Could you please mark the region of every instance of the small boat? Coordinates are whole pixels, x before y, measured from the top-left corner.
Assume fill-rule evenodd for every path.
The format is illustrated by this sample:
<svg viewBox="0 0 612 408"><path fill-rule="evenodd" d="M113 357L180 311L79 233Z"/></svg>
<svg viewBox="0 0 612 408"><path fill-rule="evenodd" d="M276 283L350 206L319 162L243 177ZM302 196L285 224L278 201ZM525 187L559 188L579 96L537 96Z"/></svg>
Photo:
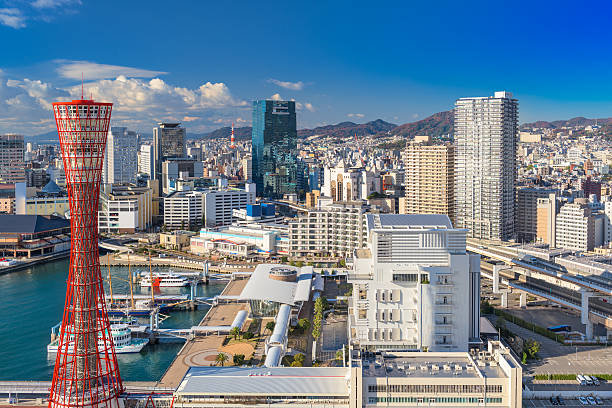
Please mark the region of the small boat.
<svg viewBox="0 0 612 408"><path fill-rule="evenodd" d="M150 339L144 338L132 338L131 334L131 330L128 325L129 324L111 324L111 332L116 354L129 353L139 353L148 343ZM59 345L59 339L47 345L47 353L57 353ZM99 335L98 342L98 348L105 348L104 340ZM71 334L71 340L68 347L70 353L74 343L74 336Z"/></svg>
<svg viewBox="0 0 612 408"><path fill-rule="evenodd" d="M141 273L140 285L143 287L181 287L189 285L189 280L181 276L171 272L158 272L154 273Z"/></svg>

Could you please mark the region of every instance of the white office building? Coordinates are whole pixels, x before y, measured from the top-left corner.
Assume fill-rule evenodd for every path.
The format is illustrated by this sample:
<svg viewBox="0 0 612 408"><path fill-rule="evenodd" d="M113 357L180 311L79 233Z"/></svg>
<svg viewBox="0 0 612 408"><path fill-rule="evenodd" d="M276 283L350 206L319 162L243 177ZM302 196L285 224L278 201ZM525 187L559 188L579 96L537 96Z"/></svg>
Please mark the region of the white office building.
<svg viewBox="0 0 612 408"><path fill-rule="evenodd" d="M136 132L130 131L124 127L111 127L108 133L107 140L107 144L103 169L103 182L111 184L116 183L122 184L125 183L132 183L136 182L138 145Z"/></svg>
<svg viewBox="0 0 612 408"><path fill-rule="evenodd" d="M468 237L483 239L510 240L515 234L515 206L517 170L518 120L518 103L509 92L495 92L493 97L462 98L456 101L454 126L455 160L455 227L468 229Z"/></svg>
<svg viewBox="0 0 612 408"><path fill-rule="evenodd" d="M164 198L164 225L170 229L188 229L202 225L203 215L203 197L205 193L200 191L177 191Z"/></svg>
<svg viewBox="0 0 612 408"><path fill-rule="evenodd" d="M226 225L230 225L233 220L233 210L238 209L245 209L248 204L255 204L256 198L254 184L247 184L245 191L241 189L230 188L215 190L210 190L205 193L203 198L204 214L205 219L204 226L209 227L214 227Z"/></svg>
<svg viewBox="0 0 612 408"><path fill-rule="evenodd" d="M556 218L556 247L563 248L579 251L592 251L596 245L595 221L595 217L591 210L586 203L586 199L576 199L574 203L569 203L562 206L559 213Z"/></svg>
<svg viewBox="0 0 612 408"><path fill-rule="evenodd" d="M345 257L352 256L353 250L366 247L367 238L366 215L367 206L361 203L345 203L327 204L320 209L308 211L289 223L289 239L290 253L296 256L338 256Z"/></svg>
<svg viewBox="0 0 612 408"><path fill-rule="evenodd" d="M140 146L139 157L138 166L139 164L138 172L144 174L148 175L150 179L152 179L153 173L153 165L154 161L153 154L153 146L144 144Z"/></svg>
<svg viewBox="0 0 612 408"><path fill-rule="evenodd" d="M479 256L466 253L466 230L453 228L447 215L428 214L418 215L372 214L367 216L368 248L355 251L353 273L349 274L349 280L353 285L353 292L349 310L349 337L354 344L369 350L467 351L470 342L479 342L480 270Z"/></svg>
<svg viewBox="0 0 612 408"><path fill-rule="evenodd" d="M230 226L217 229L212 229L202 228L198 236L191 237L190 249L192 253L202 255L216 253L246 258L252 255L268 256L276 253L276 244L280 237L280 232L272 230L254 227L239 226Z"/></svg>

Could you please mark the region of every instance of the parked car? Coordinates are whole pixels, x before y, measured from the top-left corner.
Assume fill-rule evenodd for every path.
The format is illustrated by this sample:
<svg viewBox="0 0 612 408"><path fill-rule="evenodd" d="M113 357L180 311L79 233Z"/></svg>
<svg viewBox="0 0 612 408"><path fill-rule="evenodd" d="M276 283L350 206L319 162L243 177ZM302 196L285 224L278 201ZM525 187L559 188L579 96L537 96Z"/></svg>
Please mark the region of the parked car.
<svg viewBox="0 0 612 408"><path fill-rule="evenodd" d="M589 403L585 397L581 396L579 397L578 398L579 402L583 405L589 405Z"/></svg>
<svg viewBox="0 0 612 408"><path fill-rule="evenodd" d="M549 399L549 401L550 401L552 405L558 405L558 403L556 399L557 398L555 398L551 396Z"/></svg>
<svg viewBox="0 0 612 408"><path fill-rule="evenodd" d="M587 396L586 398L589 404L592 405L597 405L596 401L595 400L592 396Z"/></svg>
<svg viewBox="0 0 612 408"><path fill-rule="evenodd" d="M597 405L603 405L603 401L600 397L596 396L593 398L595 398Z"/></svg>
<svg viewBox="0 0 612 408"><path fill-rule="evenodd" d="M564 400L561 396L557 396L556 399L559 405L565 405L565 401Z"/></svg>

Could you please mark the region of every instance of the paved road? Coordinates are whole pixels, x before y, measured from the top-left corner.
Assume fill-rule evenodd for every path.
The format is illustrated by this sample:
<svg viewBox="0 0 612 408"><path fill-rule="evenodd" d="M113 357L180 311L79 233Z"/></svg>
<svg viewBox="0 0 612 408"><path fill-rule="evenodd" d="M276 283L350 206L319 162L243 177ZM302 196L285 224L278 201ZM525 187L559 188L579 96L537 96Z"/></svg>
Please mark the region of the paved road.
<svg viewBox="0 0 612 408"><path fill-rule="evenodd" d="M552 407L553 405L548 399L544 400L529 400L523 399L523 407L528 408L535 408ZM564 399L565 403L564 407L585 407L577 400L572 400ZM603 400L605 405L598 405L601 407L612 407L612 402L609 400Z"/></svg>

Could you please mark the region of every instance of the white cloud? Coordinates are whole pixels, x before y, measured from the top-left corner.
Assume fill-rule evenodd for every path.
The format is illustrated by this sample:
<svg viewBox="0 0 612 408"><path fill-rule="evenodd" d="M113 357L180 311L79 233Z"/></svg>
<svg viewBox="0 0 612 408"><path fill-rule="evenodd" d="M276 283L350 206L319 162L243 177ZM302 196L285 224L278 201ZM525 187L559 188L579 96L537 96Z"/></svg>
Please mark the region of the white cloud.
<svg viewBox="0 0 612 408"><path fill-rule="evenodd" d="M277 94L273 94L270 99L272 100L279 101L283 100L283 99L279 93L275 93Z"/></svg>
<svg viewBox="0 0 612 408"><path fill-rule="evenodd" d="M348 117L355 118L353 117L358 118L364 118L365 116L365 114L359 113L351 113L347 114Z"/></svg>
<svg viewBox="0 0 612 408"><path fill-rule="evenodd" d="M33 7L38 9L49 8L54 8L62 6L71 5L80 5L82 4L81 0L35 0L32 4Z"/></svg>
<svg viewBox="0 0 612 408"><path fill-rule="evenodd" d="M55 62L59 64L57 71L60 76L71 79L81 80L82 76L86 80L93 80L115 78L122 75L127 77L140 78L149 78L165 74L167 72L156 71L137 68L103 64L99 64L94 62L84 61L76 61L56 60Z"/></svg>
<svg viewBox="0 0 612 408"><path fill-rule="evenodd" d="M413 114L412 117L413 119L417 119L419 116L419 114L417 113Z"/></svg>
<svg viewBox="0 0 612 408"><path fill-rule="evenodd" d="M0 8L0 24L13 28L17 29L26 27L26 18L19 9L15 8Z"/></svg>
<svg viewBox="0 0 612 408"><path fill-rule="evenodd" d="M302 81L294 82L285 81L281 81L276 79L269 79L268 82L276 85L283 88L291 90L296 90L298 91L303 89L305 85Z"/></svg>
<svg viewBox="0 0 612 408"><path fill-rule="evenodd" d="M196 133L210 130L215 127L213 120L220 117L227 118L240 112L249 110L248 104L232 95L226 84L206 82L195 88L187 88L172 85L159 78L148 80L120 76L114 79L102 79L84 83L85 98L93 97L96 101L113 102L112 122L135 130L144 131L151 128L157 121L180 121L189 123L188 130ZM29 135L44 133L55 129L51 109L51 102L81 98L81 84L77 83L67 88L59 88L50 83L26 78L22 79L6 78L6 74L0 71L0 133L9 132L17 132Z"/></svg>

